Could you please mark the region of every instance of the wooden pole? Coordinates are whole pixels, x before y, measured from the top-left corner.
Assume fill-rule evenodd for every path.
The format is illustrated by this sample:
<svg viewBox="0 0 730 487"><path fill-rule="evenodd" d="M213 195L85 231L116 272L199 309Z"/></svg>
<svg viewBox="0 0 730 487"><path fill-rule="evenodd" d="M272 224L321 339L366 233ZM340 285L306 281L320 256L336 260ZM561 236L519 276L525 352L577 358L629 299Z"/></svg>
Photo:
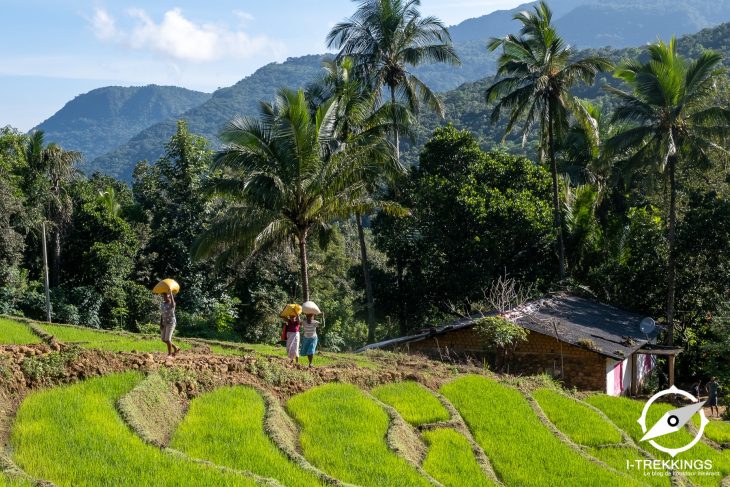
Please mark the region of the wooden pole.
<svg viewBox="0 0 730 487"><path fill-rule="evenodd" d="M46 232L45 221L42 224L42 250L44 270L45 297L46 309L46 314L47 322L50 323L51 321L51 307L49 289L49 273L48 264L47 249Z"/></svg>
<svg viewBox="0 0 730 487"><path fill-rule="evenodd" d="M674 385L675 383L675 356L673 355L669 355L668 357L669 375L669 385L670 387Z"/></svg>
<svg viewBox="0 0 730 487"><path fill-rule="evenodd" d="M637 360L636 353L631 354L631 396L636 396L637 392L638 373L637 366Z"/></svg>

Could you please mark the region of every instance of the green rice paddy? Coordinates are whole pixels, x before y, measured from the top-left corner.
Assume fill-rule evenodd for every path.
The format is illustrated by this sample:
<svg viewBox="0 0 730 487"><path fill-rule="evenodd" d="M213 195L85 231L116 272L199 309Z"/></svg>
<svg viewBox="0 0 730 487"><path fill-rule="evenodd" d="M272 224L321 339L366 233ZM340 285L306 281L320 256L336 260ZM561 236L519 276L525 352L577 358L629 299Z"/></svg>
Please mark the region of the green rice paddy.
<svg viewBox="0 0 730 487"><path fill-rule="evenodd" d="M704 436L709 439L720 444L725 444L730 443L730 422L712 419L705 428L704 432ZM699 418L695 415L692 420L695 426L699 427ZM706 407L705 413L706 415L710 412Z"/></svg>
<svg viewBox="0 0 730 487"><path fill-rule="evenodd" d="M33 333L28 325L24 323L3 318L0 318L0 344L31 344L41 342L40 338Z"/></svg>
<svg viewBox="0 0 730 487"><path fill-rule="evenodd" d="M171 446L192 457L207 460L219 465L252 472L261 476L273 478L285 485L306 487L322 484L316 476L294 465L271 441L264 430L265 403L261 396L253 389L246 387L225 387L195 398L191 403L187 414L172 438Z"/></svg>
<svg viewBox="0 0 730 487"><path fill-rule="evenodd" d="M379 399L394 408L406 421L415 426L449 420L450 416L447 410L431 392L419 383L410 381L384 385L373 389L372 393Z"/></svg>
<svg viewBox="0 0 730 487"><path fill-rule="evenodd" d="M27 397L19 409L10 439L16 464L32 476L49 480L60 486L93 485L137 486L142 485L196 486L205 485L255 485L251 479L166 454L157 448L146 444L129 430L115 410L115 402L141 380L141 374L123 373L89 380L73 385L36 392Z"/></svg>
<svg viewBox="0 0 730 487"><path fill-rule="evenodd" d="M586 446L596 446L622 443L622 438L620 432L592 409L556 391L545 389L534 391L533 396L552 423L575 443ZM579 422L576 418L580 418Z"/></svg>
<svg viewBox="0 0 730 487"><path fill-rule="evenodd" d="M508 485L552 486L563 485L566 479L570 479L573 485L596 486L617 486L640 485L623 476L608 471L587 460L556 437L542 424L522 394L515 389L501 385L494 381L480 376L464 376L444 385L441 391L458 410L489 458L499 477Z"/></svg>
<svg viewBox="0 0 730 487"><path fill-rule="evenodd" d="M586 401L603 411L616 425L630 435L641 446L651 450L652 455L661 459L672 459L669 455L653 448L647 443L639 443L644 434L637 420L641 415L645 403L621 397L612 397L600 394L588 397ZM730 474L730 451L720 452L700 442L690 450L677 455L676 459L682 459L693 460L698 458L712 461L714 470L720 473L720 477L704 476L695 476L690 480L694 483L700 485L719 485L722 478ZM657 439L656 442L668 448L680 447L690 442L693 437L685 428L675 433ZM675 408L668 404L656 403L650 408L646 423L650 427L658 421L664 413Z"/></svg>
<svg viewBox="0 0 730 487"><path fill-rule="evenodd" d="M423 469L446 487L477 487L494 485L494 482L487 477L476 460L469 441L460 433L451 429L441 428L424 432L423 436L428 445L428 452L423 464Z"/></svg>
<svg viewBox="0 0 730 487"><path fill-rule="evenodd" d="M553 390L547 389L539 389L533 393L533 396L552 423L573 442L585 447L590 455L612 467L617 471L631 475L639 481L659 486L670 486L670 481L669 477L653 476L646 477L639 469L627 469L626 464L627 460L633 464L636 460L641 460L645 458L639 451L621 444L623 440L618 429L594 410L582 403Z"/></svg>
<svg viewBox="0 0 730 487"><path fill-rule="evenodd" d="M388 414L354 385L332 383L315 388L291 398L287 404L288 409L301 428L300 443L305 457L313 464L330 475L343 481L366 486L393 487L414 486L430 486L429 482L423 477L406 461L389 450L385 440L389 422Z"/></svg>

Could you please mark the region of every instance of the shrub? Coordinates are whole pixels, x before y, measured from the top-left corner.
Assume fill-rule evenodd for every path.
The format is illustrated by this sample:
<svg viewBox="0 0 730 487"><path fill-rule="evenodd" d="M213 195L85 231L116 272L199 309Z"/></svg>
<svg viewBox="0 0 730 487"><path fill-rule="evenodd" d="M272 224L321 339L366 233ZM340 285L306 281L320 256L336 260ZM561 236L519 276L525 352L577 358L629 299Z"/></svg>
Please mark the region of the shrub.
<svg viewBox="0 0 730 487"><path fill-rule="evenodd" d="M495 366L498 371L502 371L509 362L512 355L517 345L521 342L526 341L529 334L528 330L521 326L508 320L501 316L487 316L476 321L475 326L476 333L484 339L489 349L495 348L496 360Z"/></svg>

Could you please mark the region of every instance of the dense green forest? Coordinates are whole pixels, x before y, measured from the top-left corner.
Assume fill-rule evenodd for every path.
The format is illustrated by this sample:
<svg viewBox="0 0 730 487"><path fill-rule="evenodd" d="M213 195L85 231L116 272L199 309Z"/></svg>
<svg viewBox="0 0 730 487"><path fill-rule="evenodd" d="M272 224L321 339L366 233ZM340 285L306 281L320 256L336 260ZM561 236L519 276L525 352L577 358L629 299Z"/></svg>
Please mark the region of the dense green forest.
<svg viewBox="0 0 730 487"><path fill-rule="evenodd" d="M656 317L667 325L667 339L687 347L678 364L683 372L730 376L724 357L730 349L730 193L726 151L730 128L730 85L722 68L730 59L708 52L711 47L726 55L727 25L670 43L625 50L564 51L550 70L568 103L546 112L521 141L524 121L547 106L533 92L543 86L500 56L500 77L468 84L439 98L417 79L404 59L374 62L370 52L346 51L359 33L345 23L334 28L329 40L343 55L312 72L311 61L291 63L288 75L276 79L280 87L311 80L305 91L280 90L273 104L262 105L256 118L233 118L259 99L242 98L254 88L219 90L206 104L187 113L157 150L163 155L152 162L138 161L129 175L124 167L132 162L119 151L118 178L96 174L86 178L77 170L81 155L44 141L40 131L27 136L7 126L0 135L0 313L45 317L41 244L44 224L47 230L53 321L140 331L155 330L159 310L149 290L160 278L173 277L180 282L179 331L188 335L271 342L278 338L277 315L283 304L311 296L327 314L322 345L337 350L439 324L484 307L484 292L500 276L510 276L537 295L563 288ZM508 92L486 104L485 93L510 75L518 80L512 86L532 86L518 103L504 105ZM675 81L647 93L637 78L657 80L663 75L652 70L663 58ZM231 119L222 151L213 147L213 114ZM455 55L437 23L423 36L434 41L442 59ZM596 60L580 77L559 78L561 71ZM512 115L516 122L504 146L500 143ZM494 47L497 55L509 52L503 44ZM539 42L528 36L530 47L540 49Z"/></svg>

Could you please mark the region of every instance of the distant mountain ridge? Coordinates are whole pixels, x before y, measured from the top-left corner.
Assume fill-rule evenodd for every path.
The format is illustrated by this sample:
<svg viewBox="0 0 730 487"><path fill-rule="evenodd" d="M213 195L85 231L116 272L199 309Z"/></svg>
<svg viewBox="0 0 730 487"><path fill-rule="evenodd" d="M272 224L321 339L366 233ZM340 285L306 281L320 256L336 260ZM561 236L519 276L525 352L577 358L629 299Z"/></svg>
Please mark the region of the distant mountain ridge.
<svg viewBox="0 0 730 487"><path fill-rule="evenodd" d="M149 85L137 87L110 86L93 90L70 101L60 110L51 117L37 126L32 130L44 130L46 142L55 142L68 150L75 150L83 153L88 162L153 124L178 116L190 109L203 103L210 98L210 94L172 86Z"/></svg>
<svg viewBox="0 0 730 487"><path fill-rule="evenodd" d="M217 90L209 99L180 113L146 126L131 135L127 132L122 133L114 140L110 137L104 153L95 158L89 157L83 168L85 172L100 171L130 181L132 168L140 160L155 161L161 154L165 143L174 132L176 118L187 119L191 131L207 137L216 148L219 144L218 135L226 122L237 115L255 115L260 100L271 100L279 86L295 88L303 86L321 74L322 54L290 58L285 63L270 63L230 87ZM678 36L730 19L730 0L691 0L682 4L665 0L648 0L638 3L627 0L613 0L609 2L590 0L554 0L550 4L558 30L565 39L579 48L597 48L609 45L616 47L642 46L660 37L666 40L672 35ZM481 17L466 20L450 28L456 49L462 60L462 66L430 65L416 68L415 72L434 90L446 93L463 84L483 79L494 74L497 53L488 53L486 47L487 39L518 32L519 24L512 19L516 12L534 7L535 3L527 3L510 10L497 11Z"/></svg>
<svg viewBox="0 0 730 487"><path fill-rule="evenodd" d="M171 118L148 127L112 151L90 162L88 171L99 171L127 181L131 180L133 166L140 160L156 161L163 153L165 143L175 132L177 118L185 119L191 132L206 137L215 144L219 133L226 123L237 115L253 115L260 105L260 100L271 101L280 87L298 88L305 85L322 74L322 55L312 55L288 59L283 63L270 63L232 86L215 91L208 100L175 118Z"/></svg>

